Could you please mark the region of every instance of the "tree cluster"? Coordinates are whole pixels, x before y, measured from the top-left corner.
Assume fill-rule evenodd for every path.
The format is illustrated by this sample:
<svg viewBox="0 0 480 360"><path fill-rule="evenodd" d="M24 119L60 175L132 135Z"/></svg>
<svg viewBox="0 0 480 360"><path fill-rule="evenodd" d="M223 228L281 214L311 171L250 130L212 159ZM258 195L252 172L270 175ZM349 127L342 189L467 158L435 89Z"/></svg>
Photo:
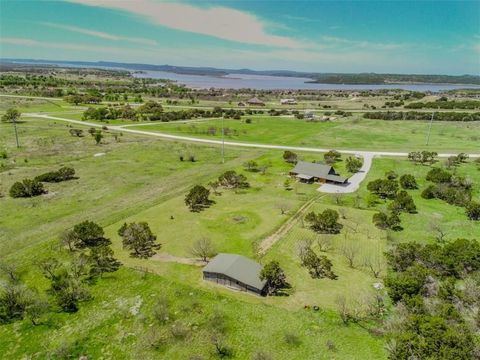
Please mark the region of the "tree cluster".
<svg viewBox="0 0 480 360"><path fill-rule="evenodd" d="M388 293L394 302L400 317L395 326L391 328L389 336L393 341L389 347L391 359L406 359L410 358L429 359L473 359L480 349L475 348L474 333L480 328L478 307L480 303L480 244L475 240L459 239L442 245L438 244L423 245L413 242L398 244L386 254L390 270L385 280ZM464 283L462 287L458 286L459 282Z"/></svg>
<svg viewBox="0 0 480 360"><path fill-rule="evenodd" d="M415 163L419 163L423 165L426 164L432 164L436 161L436 157L439 155L435 152L425 151L418 152L420 151L413 151L415 152L410 152L408 155L408 159L413 162Z"/></svg>
<svg viewBox="0 0 480 360"><path fill-rule="evenodd" d="M368 112L364 113L363 117L367 119L386 120L431 120L431 113L425 112L417 112L413 111L403 112L388 111L386 112ZM480 112L473 113L459 112L437 112L434 117L435 121L460 121L465 122L476 121L480 121Z"/></svg>
<svg viewBox="0 0 480 360"><path fill-rule="evenodd" d="M427 174L426 179L434 183L430 185L422 191L421 196L426 199L433 199L435 198L440 199L452 205L454 205L468 208L472 198L472 187L473 185L470 179L460 176L451 174L450 172L440 168L432 168Z"/></svg>

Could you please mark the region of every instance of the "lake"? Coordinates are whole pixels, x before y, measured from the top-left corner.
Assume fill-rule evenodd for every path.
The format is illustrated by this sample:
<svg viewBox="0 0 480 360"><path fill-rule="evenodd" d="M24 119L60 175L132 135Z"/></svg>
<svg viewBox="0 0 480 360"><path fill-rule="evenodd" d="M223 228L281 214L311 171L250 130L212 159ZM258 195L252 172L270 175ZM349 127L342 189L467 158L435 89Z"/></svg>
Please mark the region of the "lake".
<svg viewBox="0 0 480 360"><path fill-rule="evenodd" d="M146 78L167 79L176 81L189 87L203 89L213 88L238 89L247 88L259 90L276 90L285 89L298 90L302 89L313 90L368 90L391 89L400 89L414 91L428 91L435 92L467 88L480 89L480 86L474 85L438 84L415 84L361 85L306 83L312 79L295 77L285 77L239 74L229 74L225 76L210 76L190 75L159 71L144 71L141 73L133 73L133 76L140 78Z"/></svg>

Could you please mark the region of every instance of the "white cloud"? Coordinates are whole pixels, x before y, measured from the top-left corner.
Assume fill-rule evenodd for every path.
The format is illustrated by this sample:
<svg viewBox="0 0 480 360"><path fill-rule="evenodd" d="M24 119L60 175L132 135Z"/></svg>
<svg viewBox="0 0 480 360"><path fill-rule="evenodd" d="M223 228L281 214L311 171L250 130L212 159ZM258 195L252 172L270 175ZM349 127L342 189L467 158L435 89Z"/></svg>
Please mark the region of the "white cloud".
<svg viewBox="0 0 480 360"><path fill-rule="evenodd" d="M241 43L290 48L301 48L307 46L303 42L289 37L274 35L268 33L264 22L254 15L250 13L234 9L219 6L203 8L185 4L162 2L155 2L151 0L120 1L100 0L68 0L68 1L90 6L97 6L126 11L138 15L145 16L155 23L173 29L206 35L222 39Z"/></svg>
<svg viewBox="0 0 480 360"><path fill-rule="evenodd" d="M154 46L158 43L154 40L141 38L120 36L108 33L74 26L44 22L39 23L41 24L50 27L63 30L79 33L95 37L113 41L126 41L140 44Z"/></svg>
<svg viewBox="0 0 480 360"><path fill-rule="evenodd" d="M127 50L132 50L123 48L104 46L97 46L86 44L81 44L63 43L47 41L40 41L32 39L22 38L0 38L0 43L5 44L23 46L39 47L43 48L54 49L69 50L90 52L107 53L121 53Z"/></svg>
<svg viewBox="0 0 480 360"><path fill-rule="evenodd" d="M344 38L329 36L323 36L322 39L326 42L334 44L341 44L346 45L350 47L355 47L367 49L386 50L391 50L405 48L410 45L403 43L381 43L359 40L352 40Z"/></svg>

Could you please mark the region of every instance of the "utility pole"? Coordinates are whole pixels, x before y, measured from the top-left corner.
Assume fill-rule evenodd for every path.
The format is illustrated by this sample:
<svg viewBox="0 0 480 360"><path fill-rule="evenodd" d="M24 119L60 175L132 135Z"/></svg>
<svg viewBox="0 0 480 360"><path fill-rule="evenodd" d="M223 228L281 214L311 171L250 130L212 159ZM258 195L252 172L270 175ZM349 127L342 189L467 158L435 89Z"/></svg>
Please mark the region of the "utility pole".
<svg viewBox="0 0 480 360"><path fill-rule="evenodd" d="M431 132L432 125L434 117L434 112L432 112L432 115L428 130L426 142L426 145L429 145L430 136Z"/></svg>
<svg viewBox="0 0 480 360"><path fill-rule="evenodd" d="M224 156L224 118L222 115L222 140L221 157L221 161L223 165L225 161Z"/></svg>
<svg viewBox="0 0 480 360"><path fill-rule="evenodd" d="M16 144L17 148L19 148L20 147L19 142L16 123L16 119L14 116L13 120L14 132L15 130Z"/></svg>

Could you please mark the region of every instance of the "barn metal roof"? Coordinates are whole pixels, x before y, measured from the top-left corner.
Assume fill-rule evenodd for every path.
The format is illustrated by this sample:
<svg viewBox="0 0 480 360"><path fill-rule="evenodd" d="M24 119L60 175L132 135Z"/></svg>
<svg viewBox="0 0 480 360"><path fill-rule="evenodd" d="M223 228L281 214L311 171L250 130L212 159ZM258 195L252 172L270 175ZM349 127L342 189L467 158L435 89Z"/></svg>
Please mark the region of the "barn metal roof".
<svg viewBox="0 0 480 360"><path fill-rule="evenodd" d="M214 258L204 267L203 271L207 272L223 274L227 276L259 290L261 290L265 287L266 281L264 280L260 280L260 273L262 269L262 266L256 262L250 259L240 255L234 254L220 253Z"/></svg>

